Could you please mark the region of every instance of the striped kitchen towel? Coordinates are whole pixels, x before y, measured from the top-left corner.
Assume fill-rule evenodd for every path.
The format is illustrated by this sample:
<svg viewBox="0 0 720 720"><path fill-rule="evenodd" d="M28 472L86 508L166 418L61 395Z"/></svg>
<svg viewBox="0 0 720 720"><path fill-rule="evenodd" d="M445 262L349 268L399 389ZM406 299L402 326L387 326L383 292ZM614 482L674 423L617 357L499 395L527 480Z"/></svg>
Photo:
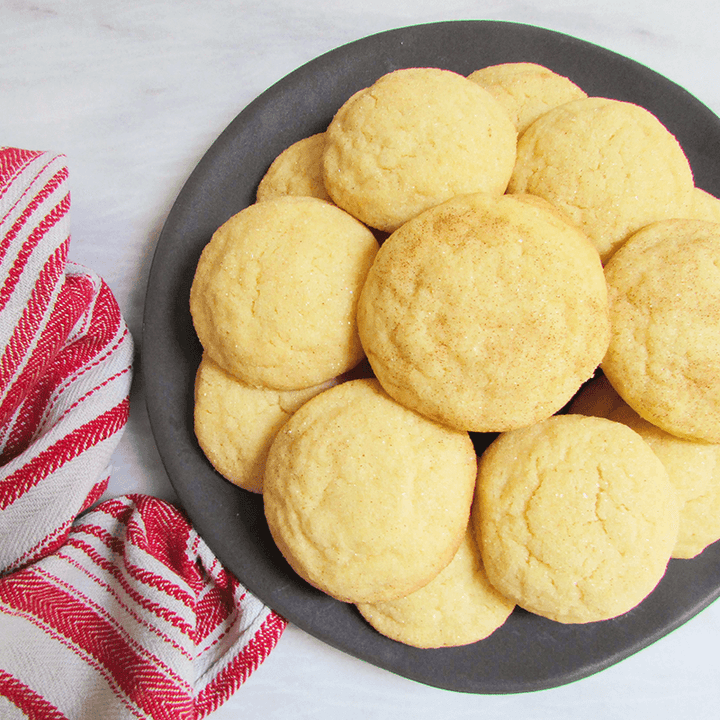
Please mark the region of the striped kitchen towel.
<svg viewBox="0 0 720 720"><path fill-rule="evenodd" d="M67 260L70 239L68 173L63 155L0 147L0 718L202 718L220 705L269 654L282 633L286 622L251 595L223 568L180 510L165 501L142 495L128 495L98 503L108 485L111 456L127 424L134 344L110 289L96 274Z"/></svg>

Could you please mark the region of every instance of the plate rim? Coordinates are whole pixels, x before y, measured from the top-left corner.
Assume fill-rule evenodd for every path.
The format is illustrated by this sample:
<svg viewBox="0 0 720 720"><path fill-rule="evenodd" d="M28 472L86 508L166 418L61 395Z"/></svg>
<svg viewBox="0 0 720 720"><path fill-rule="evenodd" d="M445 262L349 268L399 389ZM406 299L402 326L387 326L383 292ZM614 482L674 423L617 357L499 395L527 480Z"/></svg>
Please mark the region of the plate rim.
<svg viewBox="0 0 720 720"><path fill-rule="evenodd" d="M161 263L178 224L188 213L200 215L199 223L205 227L218 226L217 218L204 217L202 205L194 196L196 188L206 182L207 175L235 160L236 148L231 159L223 156L237 129L280 98L303 75L341 56L350 49L358 50L383 39L396 40L409 33L430 33L434 30L449 31L455 28L519 29L543 35L551 41L560 40L573 47L591 49L600 56L630 64L639 72L669 85L681 96L688 98L700 114L706 112L708 122L720 126L720 120L704 105L681 86L638 62L601 46L548 28L502 20L449 20L409 25L382 31L345 43L310 60L278 80L244 107L211 144L184 183L164 223L154 250L147 285L143 314L140 368L151 429L162 462L183 509L197 527L201 537L211 536L201 510L187 507L176 474L178 458L172 457L163 440L171 426L182 423L182 418L164 419L160 400L173 380L160 377L151 355L145 352L159 340L155 335L156 307L152 304L163 285ZM313 627L279 601L277 593L273 595L274 603L268 603L264 591L260 600L272 607L283 607L277 612L305 631L337 649L412 680L450 690L479 694L520 693L560 686L584 678L610 666L648 646L686 622L714 601L720 594L720 582L717 587L705 593L702 599L655 633L646 634L637 642L620 653L583 666L574 672L568 671L560 678L519 683L514 680L477 685L470 682L460 685L446 679L431 680L419 657L437 657L439 662L458 648L419 651L403 646L414 661L400 668L393 654L377 657L374 645L369 652L357 647L349 649L346 643L339 641L334 627L326 628L324 632ZM307 605L317 602L320 609L337 601L318 596L319 591L308 587L302 601ZM247 586L233 558L211 546L220 560ZM720 177L716 173L711 184L706 181L698 186L720 188ZM211 500L201 497L202 511L211 510ZM247 505L257 505L258 498L246 497ZM197 353L197 339L187 339ZM247 493L233 486L231 492ZM184 419L186 423L188 408L186 404ZM720 568L720 551L716 563Z"/></svg>

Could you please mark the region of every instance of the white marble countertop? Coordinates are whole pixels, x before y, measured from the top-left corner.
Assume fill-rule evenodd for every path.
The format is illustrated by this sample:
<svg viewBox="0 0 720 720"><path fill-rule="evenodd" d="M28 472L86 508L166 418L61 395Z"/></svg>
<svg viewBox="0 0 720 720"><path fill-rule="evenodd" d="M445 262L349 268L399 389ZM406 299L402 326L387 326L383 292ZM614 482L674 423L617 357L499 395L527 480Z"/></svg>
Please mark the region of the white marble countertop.
<svg viewBox="0 0 720 720"><path fill-rule="evenodd" d="M0 5L0 145L64 152L68 158L72 193L70 258L99 272L114 292L139 349L145 288L155 244L166 216L185 179L217 135L253 98L292 70L331 48L379 31L417 23L458 19L508 20L541 26L591 41L642 62L681 85L720 115L720 46L716 40L720 11L713 0L549 0L533 5L521 0L367 1L343 4L328 0L211 1L5 0ZM720 703L720 604L715 603L682 627L641 652L600 673L564 687L524 695L482 696L459 694L420 685L343 654L290 625L270 657L211 718L218 720L243 717L284 718L457 718L585 719L715 717ZM129 424L114 457L114 469L107 496L141 491L174 501L175 495L156 452L145 411L141 378L136 372Z"/></svg>

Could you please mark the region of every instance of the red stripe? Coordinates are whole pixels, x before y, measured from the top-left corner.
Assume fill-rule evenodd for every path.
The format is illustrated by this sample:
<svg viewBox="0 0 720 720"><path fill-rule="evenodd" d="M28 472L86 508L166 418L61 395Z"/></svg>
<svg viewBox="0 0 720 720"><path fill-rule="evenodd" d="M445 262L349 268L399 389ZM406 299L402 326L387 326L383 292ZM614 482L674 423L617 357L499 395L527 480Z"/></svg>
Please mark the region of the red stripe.
<svg viewBox="0 0 720 720"><path fill-rule="evenodd" d="M0 492L0 509L5 509L21 496L67 462L77 457L90 448L115 434L126 424L129 411L129 399L125 398L121 403L63 437L44 451L40 452L19 469L6 477Z"/></svg>
<svg viewBox="0 0 720 720"><path fill-rule="evenodd" d="M152 601L137 590L127 581L119 567L101 556L96 550L78 538L74 537L67 542L78 550L83 552L101 570L114 578L123 589L138 605L174 627L185 635L190 636L193 630L193 626L181 616L174 612L164 605ZM166 587L162 588L152 585L156 589L162 589L170 596L175 597L173 591L177 586L165 580Z"/></svg>
<svg viewBox="0 0 720 720"><path fill-rule="evenodd" d="M126 496L106 499L101 505L96 508L96 512L100 512L122 522L126 522L130 515L135 511L136 498L142 497L129 494Z"/></svg>
<svg viewBox="0 0 720 720"><path fill-rule="evenodd" d="M111 290L104 280L100 279L96 294L92 312L89 319L89 323L93 330L93 334L109 338L115 336L123 322L117 302Z"/></svg>
<svg viewBox="0 0 720 720"><path fill-rule="evenodd" d="M118 522L125 526L125 530L114 534L100 526L86 522L78 523L72 530L73 535L83 533L99 539L112 553L119 554L124 552L126 542L144 551L163 564L175 575L179 575L196 594L191 594L166 578L134 564L125 555L124 562L129 575L140 582L163 591L189 608L194 607L197 591L205 587L205 580L200 577L196 563L182 555L180 563L169 561L152 541L148 541L148 529L151 535L156 530L143 517L149 505L163 503L155 498L151 498L156 503L145 503L139 508L128 506L123 507L124 512L106 513L115 504L110 501L103 502L96 510L109 514ZM167 544L182 549L187 543L185 536L192 531L189 525L181 516L172 523L167 523L159 532L165 532ZM169 512L170 518L177 513ZM169 510L175 509L167 503Z"/></svg>
<svg viewBox="0 0 720 720"><path fill-rule="evenodd" d="M113 554L120 554L123 549L123 541L121 537L115 535L104 528L90 522L91 515L87 518L81 518L73 527L71 531L71 535L86 535L100 540ZM94 512L99 512L97 511L109 501L105 501L102 505L96 508Z"/></svg>
<svg viewBox="0 0 720 720"><path fill-rule="evenodd" d="M53 389L62 381L73 366L85 362L87 354L81 345L74 344L64 348L69 334L87 307L89 296L77 284L65 283L61 289L55 306L23 368L14 380L0 406L0 422L7 422L11 415L23 404L22 415L14 420L15 426L6 443L2 460L3 464L23 449L23 445L35 432ZM25 332L34 333L33 327L42 319L39 315L29 323L21 322L0 362L2 367L0 382L9 381L22 363L23 356L27 355L31 339L25 340ZM28 315L31 307L40 308L43 301L39 304L34 297L28 305Z"/></svg>
<svg viewBox="0 0 720 720"><path fill-rule="evenodd" d="M194 555L188 554L187 545L190 537L197 538L190 523L182 512L176 506L148 495L129 494L126 499L118 498L105 501L96 509L112 517L126 526L127 539L138 547L142 548L167 567L182 576L195 593L200 592L205 585L205 580L199 575ZM140 517L135 516L136 511Z"/></svg>
<svg viewBox="0 0 720 720"><path fill-rule="evenodd" d="M8 370L6 366L9 360L4 356L2 360L2 374L0 378L0 386L5 385L9 378L8 374L13 372L18 360L26 353L27 347L36 335L41 322L45 316L60 281L64 274L69 243L68 237L47 259L37 275L37 279L28 298L27 305L14 331L14 336L9 342L13 344L13 350L16 360Z"/></svg>
<svg viewBox="0 0 720 720"><path fill-rule="evenodd" d="M93 343L83 343L85 351L79 358L76 347L72 346L73 355L71 362L63 363L63 371L55 373L61 376L62 381L54 390L54 399L48 402L44 415L50 414L61 398L67 387L81 379L83 375L89 372L106 361L119 349L129 336L127 329L112 347L99 348L103 352L92 362L88 364L88 359L96 352L95 348L88 347ZM65 409L57 419L57 423L91 396L114 381L131 371L132 367L129 363L123 369L111 376L106 377L103 381L88 391ZM67 371L74 373L71 377L63 377ZM102 344L98 342L98 347Z"/></svg>
<svg viewBox="0 0 720 720"><path fill-rule="evenodd" d="M147 552L157 560L164 562L170 570L196 591L195 595L188 594L177 583L130 562L128 557L123 558L126 574L141 583L163 592L177 600L193 611L196 617L194 627L181 618L170 615L166 607L158 607L146 600L146 607L194 639L195 644L199 644L232 616L235 611L235 603L232 594L237 584L222 568L217 578L213 577L214 585L208 589L208 580L199 571L198 564L191 558L185 557L172 559L162 557L166 546L171 546L180 549L187 545L187 539L181 536L190 534L191 528L174 507L160 501L143 504L141 511L144 522L139 522L135 513L121 521L126 525L125 537L130 544ZM72 537L68 542L87 554L93 562L115 576L116 580L125 591L132 594L137 591L127 583L125 575L97 554L93 547L81 541L78 536L83 533L99 539L112 552L119 554L125 549L120 538L99 526L84 523L73 528ZM158 509L167 509L162 523L158 524ZM164 541L159 544L151 539L159 531ZM167 523L168 517L176 519L175 526L171 528ZM153 508L156 512L155 517L149 517L148 508ZM98 509L105 510L110 505L106 502ZM139 595L135 602L144 602ZM132 510L125 505L124 510Z"/></svg>
<svg viewBox="0 0 720 720"><path fill-rule="evenodd" d="M29 361L0 406L0 418L8 419L22 403L21 411L14 416L12 430L7 435L0 462L6 463L25 449L35 436L42 433L41 419L51 415L55 405L62 399L65 388L102 364L119 349L129 336L116 301L105 284L101 283L98 296L102 301L93 303L94 285L86 276L70 276L64 285L53 312ZM89 305L94 306L88 322L90 329L88 333L64 347L69 335ZM129 366L114 376L107 378L66 409L54 422L58 422L92 394L130 370Z"/></svg>
<svg viewBox="0 0 720 720"><path fill-rule="evenodd" d="M51 554L64 543L72 521L68 518L57 528L49 530L46 536L33 547L14 560L11 564L1 569L3 573L9 573L14 572L43 558Z"/></svg>
<svg viewBox="0 0 720 720"><path fill-rule="evenodd" d="M35 184L38 179L52 164L54 158L41 167L28 184L21 196L13 206L14 209L19 205L22 199L29 195L29 200L22 212L13 222L10 229L6 231L4 236L0 242L0 259L4 258L12 243L40 206L67 181L69 174L66 167L61 168L50 177L39 191L35 192ZM0 220L5 224L12 209Z"/></svg>
<svg viewBox="0 0 720 720"><path fill-rule="evenodd" d="M0 391L4 391L11 379L16 373L46 317L47 310L64 271L67 246L67 240L48 260L41 270L29 299L0 359ZM17 399L15 399L13 408L11 401L4 400L0 414L4 421L17 405ZM32 379L38 371L38 361L28 361L27 372ZM32 381L24 378L18 379L22 386ZM46 336L41 336L41 340L45 343L49 342Z"/></svg>
<svg viewBox="0 0 720 720"><path fill-rule="evenodd" d="M196 715L198 719L206 717L210 713L218 709L245 681L249 676L267 657L278 641L287 625L286 621L276 613L270 612L255 635L246 643L242 649L218 674L209 684L198 693L195 701Z"/></svg>
<svg viewBox="0 0 720 720"><path fill-rule="evenodd" d="M69 385L81 376L97 367L116 351L129 335L116 301L103 281L97 290L88 276L71 275L67 277L54 306L49 320L33 354L38 357L28 364L49 366L51 359L57 367L54 371L60 391L63 385ZM81 336L70 338L70 334L85 313L87 317L84 322L87 328ZM59 358L54 357L61 348L62 352Z"/></svg>
<svg viewBox="0 0 720 720"><path fill-rule="evenodd" d="M68 718L53 705L28 686L10 674L0 668L0 696L5 697L27 716L28 720L68 720Z"/></svg>
<svg viewBox="0 0 720 720"><path fill-rule="evenodd" d="M124 694L132 699L145 712L157 720L176 720L195 717L188 687L179 685L157 669L158 658L145 656L133 650L119 631L71 594L56 587L29 570L6 577L0 585L0 599L12 607L24 610L86 652L106 668Z"/></svg>
<svg viewBox="0 0 720 720"><path fill-rule="evenodd" d="M43 433L42 417L49 413L51 409L45 409L42 403L46 395L58 391L51 387L37 399L37 394L33 393L23 407L17 418L0 456L0 464L5 464L29 447L33 439ZM54 421L53 426L57 426L61 421L77 407L114 381L131 372L131 367L129 366L117 373L91 389L73 403Z"/></svg>
<svg viewBox="0 0 720 720"><path fill-rule="evenodd" d="M70 207L70 196L67 192L59 203L49 211L22 241L22 246L5 279L4 284L0 291L0 311L4 308L26 266L28 259L32 256L33 252L50 230L65 217ZM44 188L36 195L20 217L16 221L0 243L0 258L4 257L8 249L29 217L46 197L52 194L67 178L67 170L65 169L55 174Z"/></svg>
<svg viewBox="0 0 720 720"><path fill-rule="evenodd" d="M32 564L43 558L48 556L64 545L70 532L73 520L69 518L57 528L50 531L40 542L17 558L9 565L2 569L2 573L10 573ZM72 518L87 509L102 496L109 484L109 476L97 482L91 489L81 507L76 511L71 511Z"/></svg>
<svg viewBox="0 0 720 720"><path fill-rule="evenodd" d="M23 149L6 147L0 150L0 199L5 194L14 181L23 171L27 167L39 156L43 155L43 151L32 151Z"/></svg>
<svg viewBox="0 0 720 720"><path fill-rule="evenodd" d="M199 600L196 607L196 625L194 633L194 642L199 645L235 613L234 599L225 591L215 586L210 588Z"/></svg>
<svg viewBox="0 0 720 720"><path fill-rule="evenodd" d="M123 554L124 565L129 575L140 582L166 593L189 608L193 607L195 600L194 596L165 578L131 562L125 553L127 543L152 555L152 551L147 548L143 537L131 532L126 528L125 532L120 534L124 535L124 539L113 534L101 527L87 523L73 527L72 535L77 537L77 547L86 548L92 555L93 561L103 561L91 545L86 545L79 536L81 532L99 540L112 552L118 555ZM168 568L182 577L177 568ZM74 536L70 541L75 544ZM177 540L177 536L171 535ZM122 579L119 575L118 580ZM132 519L129 524L132 525Z"/></svg>
<svg viewBox="0 0 720 720"><path fill-rule="evenodd" d="M59 644L69 652L77 657L80 662L105 681L117 700L125 709L127 717L133 717L139 720L148 720L147 716L139 711L129 698L119 691L115 680L104 667L91 657L80 647L74 644L65 637L54 630L42 621L23 610L11 609L12 613L40 630L55 643ZM83 672L87 673L87 669Z"/></svg>
<svg viewBox="0 0 720 720"><path fill-rule="evenodd" d="M106 378L96 386L92 388L78 398L69 406L63 409L62 414L58 417L56 422L61 422L65 417L73 412L78 407L84 403L90 398L115 381L130 373L133 368L129 365L113 375ZM61 395L58 395L52 403L48 411L58 402ZM107 353L108 357L118 348L113 346ZM78 380L86 371L85 367L74 380ZM107 357L103 357L99 362L107 359ZM118 345L122 344L122 338Z"/></svg>
<svg viewBox="0 0 720 720"><path fill-rule="evenodd" d="M77 515L81 514L93 506L97 502L98 502L108 487L109 481L109 474L108 476L98 481L93 487L87 495L82 505L78 510Z"/></svg>
<svg viewBox="0 0 720 720"><path fill-rule="evenodd" d="M160 628L138 615L131 605L124 601L125 592L117 593L118 588L97 574L93 574L88 566L80 562L73 557L66 554L64 550L60 550L57 554L58 557L87 576L101 591L112 598L112 602L120 607L140 625L159 638L189 660L193 661L195 657L194 653L182 645L176 640L168 635L164 635ZM108 614L102 606L100 610ZM107 600L103 600L107 606Z"/></svg>
<svg viewBox="0 0 720 720"><path fill-rule="evenodd" d="M60 592L66 592L86 607L87 612L97 615L98 619L106 622L108 626L114 628L131 650L137 651L142 657L152 656L152 661L158 671L177 686L190 687L190 681L184 678L175 668L162 661L162 659L152 651L152 642L148 645L141 642L121 623L117 621L117 616L107 609L105 602L107 599L103 594L100 598L105 604L98 602L92 595L79 592L77 588L57 574L53 574L41 566L37 570L38 576ZM156 629L156 633L160 638L162 643L169 643L173 648L177 648L177 643ZM94 581L98 578L87 573ZM61 552L58 557L66 559ZM128 607L121 602L122 607ZM136 613L131 613L134 617Z"/></svg>
<svg viewBox="0 0 720 720"><path fill-rule="evenodd" d="M218 583L208 589L208 581L199 571L197 563L182 556L182 562L163 560L162 555L165 545L181 548L187 545L187 539L181 536L189 533L190 527L171 505L159 502L145 503L142 512L145 517L149 507L166 508L170 517L174 516L181 521L170 529L167 524L155 526L157 518L145 518L145 523L139 522L135 512L130 519L125 518L126 532L122 533L130 544L145 551L156 559L166 564L171 571L196 590L196 594L192 595L183 590L177 583L133 563L125 556L124 567L128 576L177 600L193 611L196 617L194 627L182 618L170 613L165 606L160 607L139 596L133 598L139 603L145 602L145 607L175 626L199 644L235 613L233 593L235 585L228 581L229 576L221 571ZM103 528L89 523L74 526L69 544L86 553L91 560L106 572L113 574L116 581L128 593L133 595L137 591L127 582L126 575L100 556L93 547L81 541L78 536L83 533L99 539L112 553L120 554L125 548L121 539ZM152 537L158 530L163 536L163 544L153 543ZM105 509L106 502L99 508Z"/></svg>
<svg viewBox="0 0 720 720"><path fill-rule="evenodd" d="M144 501L140 509L141 522L136 519L128 525L128 539L134 544L143 548L156 559L182 576L197 595L205 585L205 580L199 575L194 557L188 556L188 540L194 533L190 524L181 512L173 505L159 501L151 502Z"/></svg>

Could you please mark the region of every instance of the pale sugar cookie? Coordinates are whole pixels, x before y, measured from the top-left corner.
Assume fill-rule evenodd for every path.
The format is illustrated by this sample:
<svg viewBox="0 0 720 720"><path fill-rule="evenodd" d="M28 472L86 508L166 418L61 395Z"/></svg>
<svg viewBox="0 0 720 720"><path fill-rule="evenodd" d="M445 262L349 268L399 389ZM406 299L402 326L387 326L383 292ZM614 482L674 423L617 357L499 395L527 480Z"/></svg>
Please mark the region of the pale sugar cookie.
<svg viewBox="0 0 720 720"><path fill-rule="evenodd" d="M258 185L256 197L260 201L283 195L302 196L310 196L325 200L329 199L324 186L322 171L322 158L325 145L325 133L317 133L294 143L284 150L272 163Z"/></svg>
<svg viewBox="0 0 720 720"><path fill-rule="evenodd" d="M515 606L513 602L502 596L487 580L473 532L469 529L453 560L426 586L402 598L377 604L361 604L357 607L363 616L379 633L405 644L422 648L450 647L464 645L484 639L505 623Z"/></svg>
<svg viewBox="0 0 720 720"><path fill-rule="evenodd" d="M536 197L476 194L457 197L423 213L394 232L381 247L363 288L358 309L358 328L367 357L379 381L392 397L423 414L455 428L481 432L503 431L535 422L557 412L591 375L602 359L610 336L605 279L597 251L577 228L565 222L548 203Z"/></svg>
<svg viewBox="0 0 720 720"><path fill-rule="evenodd" d="M500 435L480 458L473 516L487 576L499 592L530 612L564 623L585 623L608 619L628 612L650 594L664 574L678 535L678 506L666 470L646 442L627 426L601 418L578 415L558 415L532 426Z"/></svg>
<svg viewBox="0 0 720 720"><path fill-rule="evenodd" d="M437 68L408 68L382 75L372 86L356 93L339 109L326 131L326 146L323 159L325 187L334 202L371 227L390 232L423 210L461 193L484 191L499 195L505 191L515 160L516 130L507 112L488 92L462 75Z"/></svg>
<svg viewBox="0 0 720 720"><path fill-rule="evenodd" d="M679 535L671 556L678 558L693 558L720 538L720 445L682 439L667 433L643 419L623 401L602 374L584 387L570 406L571 412L593 415L624 423L641 435L662 462L675 489L680 509Z"/></svg>
<svg viewBox="0 0 720 720"><path fill-rule="evenodd" d="M570 101L586 97L586 93L570 79L536 63L521 62L494 65L479 69L468 75L469 79L479 84L491 93L508 112L520 134L537 118L552 108Z"/></svg>
<svg viewBox="0 0 720 720"><path fill-rule="evenodd" d="M271 447L266 466L263 497L267 521L276 544L294 570L309 583L340 600L350 602L378 602L403 596L429 583L454 557L467 527L474 488L477 462L470 435L436 424L393 401L374 379L359 379L340 384L316 396L300 408L280 430Z"/></svg>
<svg viewBox="0 0 720 720"><path fill-rule="evenodd" d="M610 382L624 400L643 418L673 435L720 444L720 224L697 220L670 220L651 224L638 232L618 251L605 268L610 304L612 336L602 367Z"/></svg>
<svg viewBox="0 0 720 720"><path fill-rule="evenodd" d="M686 216L694 188L692 172L684 152L674 136L647 110L631 103L596 97L590 97L566 103L550 110L535 121L519 139L516 164L508 188L508 192L525 192L539 195L561 208L588 234L605 262L630 234L653 221Z"/></svg>
<svg viewBox="0 0 720 720"><path fill-rule="evenodd" d="M348 371L364 357L356 326L357 297L379 246L371 230L339 208L318 198L285 196L253 204L232 217L217 230L200 256L190 294L190 308L195 329L206 353L224 369L250 385L291 391L319 384Z"/></svg>
<svg viewBox="0 0 720 720"><path fill-rule="evenodd" d="M299 407L313 396L335 384L335 379L314 387L292 391L280 391L249 386L224 370L204 353L197 371L194 390L194 430L201 449L216 470L230 482L251 492L261 493L265 461L271 442L279 429Z"/></svg>

